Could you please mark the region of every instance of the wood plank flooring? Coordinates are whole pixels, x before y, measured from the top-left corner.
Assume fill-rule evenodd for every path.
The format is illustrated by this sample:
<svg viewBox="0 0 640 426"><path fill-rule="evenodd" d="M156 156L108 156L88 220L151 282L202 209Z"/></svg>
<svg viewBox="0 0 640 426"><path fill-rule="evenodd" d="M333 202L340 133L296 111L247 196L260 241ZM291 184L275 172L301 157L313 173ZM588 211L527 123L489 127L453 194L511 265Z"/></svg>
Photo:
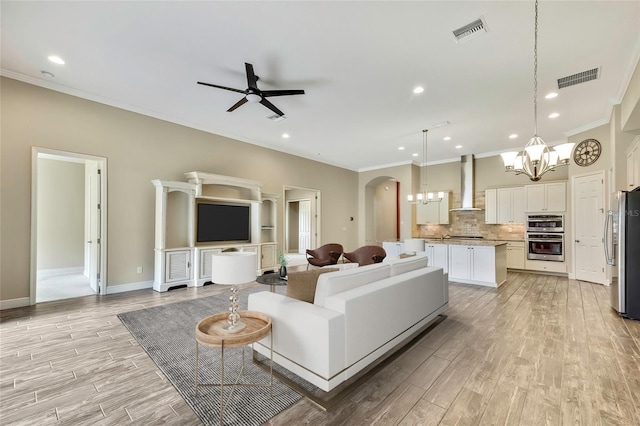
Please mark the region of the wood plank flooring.
<svg viewBox="0 0 640 426"><path fill-rule="evenodd" d="M304 399L272 419L269 425L524 425L640 425L640 322L621 319L609 306L609 288L560 277L509 272L507 283L497 289L451 283L448 318L380 371L328 413ZM0 425L64 424L75 425L157 424L198 425L200 421L116 317L117 313L225 292L227 287L210 286L159 293L148 290L104 296L89 296L0 312Z"/></svg>

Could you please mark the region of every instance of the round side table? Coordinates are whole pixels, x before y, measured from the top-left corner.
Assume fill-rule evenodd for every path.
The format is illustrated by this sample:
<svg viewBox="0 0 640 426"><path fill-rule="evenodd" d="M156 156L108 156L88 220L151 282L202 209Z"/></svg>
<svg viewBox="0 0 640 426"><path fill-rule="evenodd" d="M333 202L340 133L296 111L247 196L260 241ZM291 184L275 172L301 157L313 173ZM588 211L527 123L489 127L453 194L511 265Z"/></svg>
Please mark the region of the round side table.
<svg viewBox="0 0 640 426"><path fill-rule="evenodd" d="M256 278L256 282L261 284L270 285L270 291L275 293L275 286L282 286L287 285L287 281L288 282L286 278L281 278L278 273L272 273L268 274L264 274Z"/></svg>
<svg viewBox="0 0 640 426"><path fill-rule="evenodd" d="M222 425L226 403L224 399L224 386L232 386L230 397L235 386L260 386L269 387L271 396L273 391L273 340L271 319L268 315L254 311L239 311L241 321L247 325L242 330L235 332L224 331L223 326L228 323L229 312L219 313L202 319L196 326L195 331L196 348L195 367L195 395L198 396L198 387L203 386L220 386L220 424ZM261 340L269 335L271 342L270 371L269 384L251 383L239 383L239 377L243 375L245 362L245 350L246 346ZM201 344L210 347L219 347L221 355L221 378L220 383L198 383L199 359L199 348ZM229 384L225 384L224 352L225 348L242 347L242 365L235 380Z"/></svg>

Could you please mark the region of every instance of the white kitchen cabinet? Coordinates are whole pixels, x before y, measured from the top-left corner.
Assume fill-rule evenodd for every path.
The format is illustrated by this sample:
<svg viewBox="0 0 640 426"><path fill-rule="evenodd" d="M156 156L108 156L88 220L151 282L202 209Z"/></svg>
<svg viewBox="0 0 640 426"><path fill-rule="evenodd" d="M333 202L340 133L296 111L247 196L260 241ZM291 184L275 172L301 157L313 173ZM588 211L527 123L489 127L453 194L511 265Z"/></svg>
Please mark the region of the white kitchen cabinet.
<svg viewBox="0 0 640 426"><path fill-rule="evenodd" d="M427 243L425 246L425 251L428 258L428 266L442 267L445 273L448 272L448 246L445 244L431 244Z"/></svg>
<svg viewBox="0 0 640 426"><path fill-rule="evenodd" d="M498 224L497 217L497 189L486 189L485 192L485 224Z"/></svg>
<svg viewBox="0 0 640 426"><path fill-rule="evenodd" d="M525 269L525 247L524 242L520 241L516 241L512 242L507 242L507 268L512 269Z"/></svg>
<svg viewBox="0 0 640 426"><path fill-rule="evenodd" d="M425 204L419 203L416 204L416 224L449 224L450 197L448 192L444 192L444 198L439 202L433 202ZM437 192L435 192L433 197L437 197Z"/></svg>
<svg viewBox="0 0 640 426"><path fill-rule="evenodd" d="M384 249L386 253L386 257L398 256L402 253L404 253L404 243L400 242L383 242L383 249Z"/></svg>
<svg viewBox="0 0 640 426"><path fill-rule="evenodd" d="M490 224L512 224L516 223L521 224L525 223L525 192L524 187L510 187L506 188L489 189L485 190L485 223Z"/></svg>
<svg viewBox="0 0 640 426"><path fill-rule="evenodd" d="M475 245L471 246L452 244L449 247L449 277L450 281L488 286L493 287L497 287L506 281L506 244L494 246L483 246Z"/></svg>
<svg viewBox="0 0 640 426"><path fill-rule="evenodd" d="M553 183L529 185L525 186L525 190L526 212L536 213L539 212L564 212L566 209L566 182L551 182Z"/></svg>
<svg viewBox="0 0 640 426"><path fill-rule="evenodd" d="M627 190L631 190L639 186L640 186L640 136L636 137L636 138L627 152Z"/></svg>

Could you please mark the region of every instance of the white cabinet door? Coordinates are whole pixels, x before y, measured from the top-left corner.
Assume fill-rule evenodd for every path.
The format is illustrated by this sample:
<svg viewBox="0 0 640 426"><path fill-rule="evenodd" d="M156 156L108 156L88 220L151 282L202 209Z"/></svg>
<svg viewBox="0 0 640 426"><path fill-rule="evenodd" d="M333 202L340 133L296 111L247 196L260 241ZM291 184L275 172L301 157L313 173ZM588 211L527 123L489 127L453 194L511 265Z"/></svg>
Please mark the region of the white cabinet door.
<svg viewBox="0 0 640 426"><path fill-rule="evenodd" d="M428 266L443 267L444 272L448 272L448 246L443 244L429 244L424 247L428 257Z"/></svg>
<svg viewBox="0 0 640 426"><path fill-rule="evenodd" d="M497 224L497 189L486 189L485 192L485 224Z"/></svg>
<svg viewBox="0 0 640 426"><path fill-rule="evenodd" d="M461 279L470 279L471 275L470 258L470 247L461 245L449 245L449 271L450 279L460 278Z"/></svg>
<svg viewBox="0 0 640 426"><path fill-rule="evenodd" d="M449 224L449 212L450 208L449 197L449 192L444 192L444 196L440 203L438 203L439 209L439 224Z"/></svg>
<svg viewBox="0 0 640 426"><path fill-rule="evenodd" d="M640 136L632 145L627 155L627 190L631 190L636 187L640 186Z"/></svg>
<svg viewBox="0 0 640 426"><path fill-rule="evenodd" d="M167 283L181 281L190 279L191 275L190 273L191 267L191 250L177 250L175 251L167 251L165 261L165 282Z"/></svg>
<svg viewBox="0 0 640 426"><path fill-rule="evenodd" d="M525 269L524 242L509 242L507 245L507 268L514 269Z"/></svg>
<svg viewBox="0 0 640 426"><path fill-rule="evenodd" d="M276 265L276 250L277 246L274 244L264 244L261 248L261 263L260 267L262 270L270 268L274 268Z"/></svg>
<svg viewBox="0 0 640 426"><path fill-rule="evenodd" d="M524 187L516 187L512 189L512 223L524 224L526 222L525 207L525 192Z"/></svg>
<svg viewBox="0 0 640 426"><path fill-rule="evenodd" d="M512 193L511 188L501 188L497 190L497 223L502 224L512 223Z"/></svg>
<svg viewBox="0 0 640 426"><path fill-rule="evenodd" d="M534 213L539 212L564 212L566 209L566 182L553 182L555 183L530 185L525 186L526 210L528 212Z"/></svg>
<svg viewBox="0 0 640 426"><path fill-rule="evenodd" d="M555 212L564 212L566 209L566 182L557 182L555 183L545 184L546 198L546 211Z"/></svg>
<svg viewBox="0 0 640 426"><path fill-rule="evenodd" d="M199 260L198 275L198 279L210 279L212 274L212 268L211 270L212 260L212 255L215 253L220 253L223 249L217 248L215 249L205 249L199 250Z"/></svg>
<svg viewBox="0 0 640 426"><path fill-rule="evenodd" d="M538 185L529 185L525 186L526 204L526 212L541 212L545 210L545 191L543 183Z"/></svg>
<svg viewBox="0 0 640 426"><path fill-rule="evenodd" d="M385 250L387 258L388 257L394 256L398 256L402 253L404 253L404 243L396 242L383 242L383 249Z"/></svg>
<svg viewBox="0 0 640 426"><path fill-rule="evenodd" d="M471 279L479 281L491 282L495 280L495 247L485 247L476 246L470 247L471 259Z"/></svg>

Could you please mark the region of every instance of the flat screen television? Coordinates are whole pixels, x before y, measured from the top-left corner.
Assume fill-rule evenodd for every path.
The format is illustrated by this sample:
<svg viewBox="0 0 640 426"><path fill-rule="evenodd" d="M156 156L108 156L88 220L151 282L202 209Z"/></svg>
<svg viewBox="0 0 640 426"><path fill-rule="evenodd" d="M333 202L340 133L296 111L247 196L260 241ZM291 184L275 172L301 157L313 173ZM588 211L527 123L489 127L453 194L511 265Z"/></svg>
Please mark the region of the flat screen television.
<svg viewBox="0 0 640 426"><path fill-rule="evenodd" d="M197 203L196 220L196 239L197 243L218 242L229 242L233 241L242 242L250 242L250 205L241 204L201 203Z"/></svg>

